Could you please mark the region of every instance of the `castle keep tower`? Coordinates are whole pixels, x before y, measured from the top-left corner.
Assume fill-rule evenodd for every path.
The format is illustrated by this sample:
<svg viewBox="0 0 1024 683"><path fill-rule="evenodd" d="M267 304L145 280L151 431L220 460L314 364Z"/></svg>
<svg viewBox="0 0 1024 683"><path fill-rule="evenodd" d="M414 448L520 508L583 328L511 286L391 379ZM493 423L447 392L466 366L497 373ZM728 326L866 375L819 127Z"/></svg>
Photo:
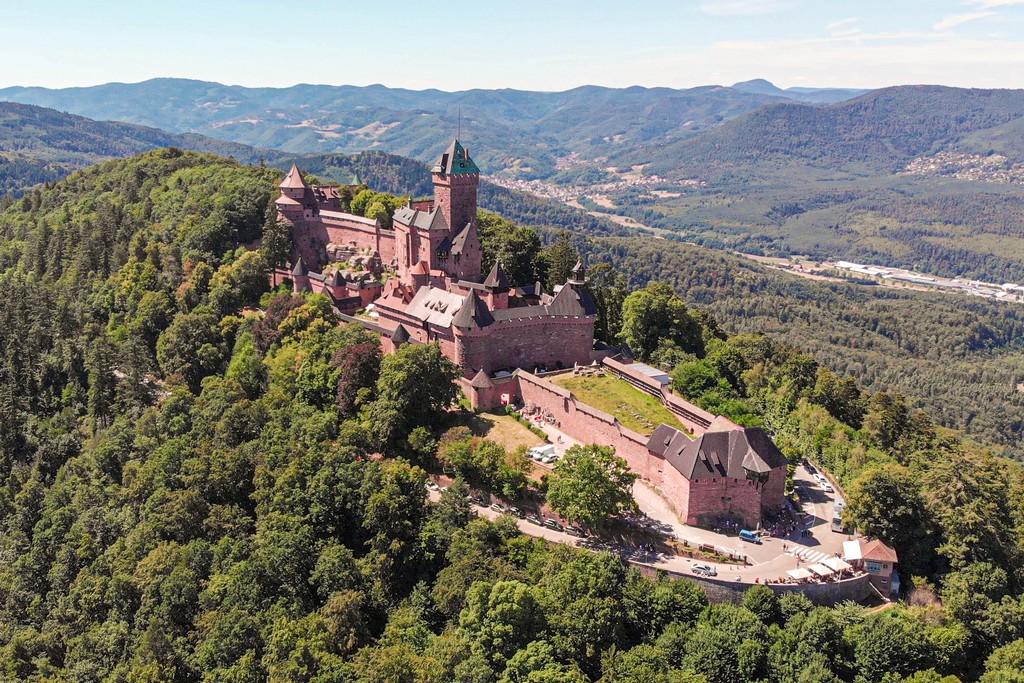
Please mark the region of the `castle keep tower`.
<svg viewBox="0 0 1024 683"><path fill-rule="evenodd" d="M413 270L424 270L426 275L440 273L454 280L480 281L482 252L477 232L476 217L479 170L459 141L455 139L431 170L436 198L426 207L412 204L397 211L394 216L396 258L400 279L407 284L414 284Z"/></svg>
<svg viewBox="0 0 1024 683"><path fill-rule="evenodd" d="M476 216L477 206L477 192L480 174L479 169L466 150L456 138L443 154L435 166L431 169L435 194L435 203L442 213L450 229L450 256L452 261L447 270L457 277L468 279L478 279L480 275L481 249L477 234Z"/></svg>

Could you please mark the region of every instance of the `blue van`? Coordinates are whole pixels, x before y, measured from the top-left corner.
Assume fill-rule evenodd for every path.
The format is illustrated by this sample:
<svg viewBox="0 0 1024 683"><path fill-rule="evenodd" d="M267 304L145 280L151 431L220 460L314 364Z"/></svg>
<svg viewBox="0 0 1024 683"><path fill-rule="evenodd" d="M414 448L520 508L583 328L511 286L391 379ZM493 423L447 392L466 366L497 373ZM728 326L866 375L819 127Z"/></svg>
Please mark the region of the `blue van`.
<svg viewBox="0 0 1024 683"><path fill-rule="evenodd" d="M739 538L742 540L757 544L762 544L761 538L759 536L756 532L744 529L739 532Z"/></svg>

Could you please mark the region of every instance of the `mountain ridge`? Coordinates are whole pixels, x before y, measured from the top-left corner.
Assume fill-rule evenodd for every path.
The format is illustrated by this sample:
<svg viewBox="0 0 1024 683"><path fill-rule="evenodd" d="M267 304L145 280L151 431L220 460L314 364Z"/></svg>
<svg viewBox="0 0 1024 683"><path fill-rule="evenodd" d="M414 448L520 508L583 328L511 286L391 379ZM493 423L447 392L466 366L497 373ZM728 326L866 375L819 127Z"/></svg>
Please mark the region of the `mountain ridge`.
<svg viewBox="0 0 1024 683"><path fill-rule="evenodd" d="M688 137L771 102L792 100L799 94L765 95L714 85L685 89L632 87L616 88L588 85L558 92L477 89L449 92L433 89L419 91L381 86L335 86L300 84L284 88L251 88L185 79L153 79L139 83L117 83L62 89L17 86L0 89L0 98L66 111L96 119L135 123L178 133L191 132L253 146L302 153L354 152L373 148L430 162L443 149L448 137L461 127L481 146L476 158L486 173L509 168L522 177L546 177L554 173L561 157L577 154L588 160L617 157L645 141Z"/></svg>

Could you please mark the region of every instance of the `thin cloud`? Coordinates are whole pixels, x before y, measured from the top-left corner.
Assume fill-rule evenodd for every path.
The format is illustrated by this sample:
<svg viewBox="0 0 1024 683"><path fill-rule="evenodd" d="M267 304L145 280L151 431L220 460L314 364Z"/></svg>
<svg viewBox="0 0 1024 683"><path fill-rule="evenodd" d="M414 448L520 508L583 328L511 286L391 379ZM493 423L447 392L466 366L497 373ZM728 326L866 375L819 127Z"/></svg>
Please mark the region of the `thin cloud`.
<svg viewBox="0 0 1024 683"><path fill-rule="evenodd" d="M716 16L740 16L766 14L782 11L792 7L791 3L784 0L716 0L702 4L700 8L704 13Z"/></svg>
<svg viewBox="0 0 1024 683"><path fill-rule="evenodd" d="M1007 6L1024 4L1024 0L972 0L966 4L970 4L978 6L985 9L990 9Z"/></svg>
<svg viewBox="0 0 1024 683"><path fill-rule="evenodd" d="M832 36L839 37L855 35L861 32L859 24L860 19L855 17L840 20L832 22L826 25L826 31Z"/></svg>
<svg viewBox="0 0 1024 683"><path fill-rule="evenodd" d="M940 31L955 27L970 22L993 16L997 13L990 11L978 11L976 12L965 13L946 16L934 25L932 29Z"/></svg>

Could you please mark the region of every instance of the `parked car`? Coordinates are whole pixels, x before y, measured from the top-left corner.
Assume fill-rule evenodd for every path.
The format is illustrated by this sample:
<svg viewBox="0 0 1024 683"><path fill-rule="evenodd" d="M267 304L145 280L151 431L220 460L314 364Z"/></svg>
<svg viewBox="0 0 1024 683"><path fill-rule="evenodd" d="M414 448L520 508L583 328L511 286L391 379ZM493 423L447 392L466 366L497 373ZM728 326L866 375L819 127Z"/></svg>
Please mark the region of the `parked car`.
<svg viewBox="0 0 1024 683"><path fill-rule="evenodd" d="M745 541L760 545L762 541L759 535L755 531L749 530L744 529L739 532L739 538Z"/></svg>
<svg viewBox="0 0 1024 683"><path fill-rule="evenodd" d="M486 503L482 496L476 494L472 494L469 498L472 503L482 506L486 505Z"/></svg>
<svg viewBox="0 0 1024 683"><path fill-rule="evenodd" d="M439 487L437 483L429 479L426 483L426 487L428 490L435 491L439 490Z"/></svg>
<svg viewBox="0 0 1024 683"><path fill-rule="evenodd" d="M540 526L544 525L543 524L540 518L535 515L530 514L526 516L526 520L531 523Z"/></svg>
<svg viewBox="0 0 1024 683"><path fill-rule="evenodd" d="M563 531L564 527L557 521L553 519L549 518L544 521L544 526L557 531Z"/></svg>
<svg viewBox="0 0 1024 683"><path fill-rule="evenodd" d="M506 507L499 503L494 503L490 505L490 509L500 513L506 513Z"/></svg>
<svg viewBox="0 0 1024 683"><path fill-rule="evenodd" d="M578 527L571 525L567 525L565 528L565 532L579 537L583 537L584 533L582 529Z"/></svg>
<svg viewBox="0 0 1024 683"><path fill-rule="evenodd" d="M717 576L717 570L712 566L708 564L696 563L691 566L692 573L705 576Z"/></svg>
<svg viewBox="0 0 1024 683"><path fill-rule="evenodd" d="M508 509L509 513L517 517L521 518L524 516L522 512L518 507L513 506Z"/></svg>
<svg viewBox="0 0 1024 683"><path fill-rule="evenodd" d="M816 468L808 462L805 461L805 465L804 466L807 472L812 475L816 474L817 472Z"/></svg>
<svg viewBox="0 0 1024 683"><path fill-rule="evenodd" d="M553 462L557 458L553 454L549 454L543 456L540 461L545 464L549 464Z"/></svg>
<svg viewBox="0 0 1024 683"><path fill-rule="evenodd" d="M823 482L821 486L822 490L828 493L834 493L834 489L831 485L831 484L826 481L827 482Z"/></svg>

